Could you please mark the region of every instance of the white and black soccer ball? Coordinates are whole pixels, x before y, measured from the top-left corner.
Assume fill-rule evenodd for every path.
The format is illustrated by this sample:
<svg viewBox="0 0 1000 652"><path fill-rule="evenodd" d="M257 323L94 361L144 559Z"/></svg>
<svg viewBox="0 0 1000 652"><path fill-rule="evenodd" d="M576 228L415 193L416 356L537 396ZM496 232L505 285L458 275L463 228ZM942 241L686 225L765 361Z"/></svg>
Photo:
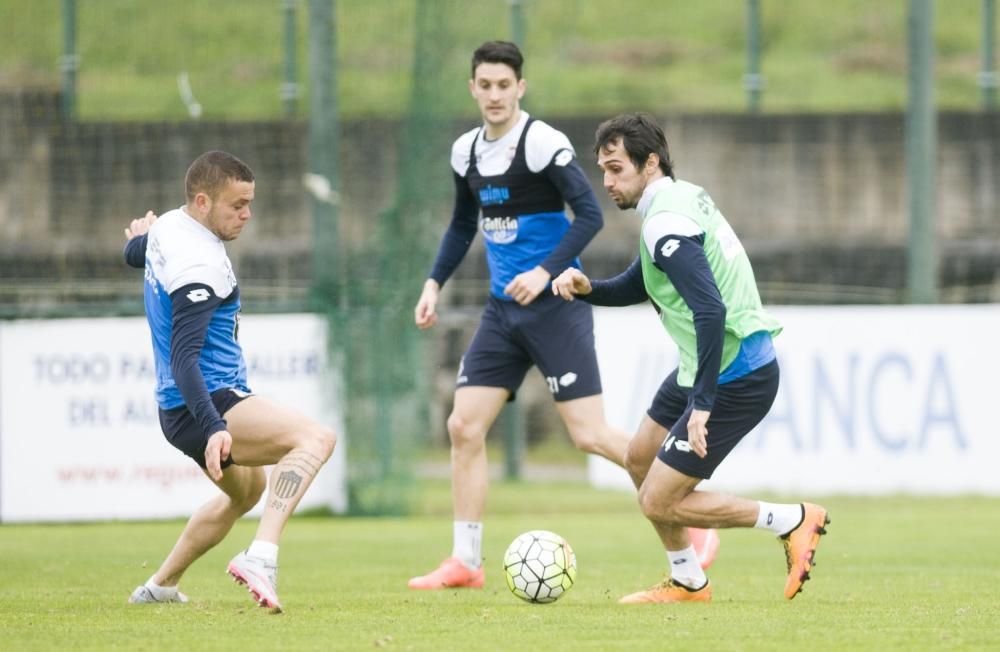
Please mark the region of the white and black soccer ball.
<svg viewBox="0 0 1000 652"><path fill-rule="evenodd" d="M503 564L507 584L512 593L523 600L533 603L551 603L558 599L573 586L576 576L576 561L574 552L566 540L553 532L542 530L532 530L519 535L509 546L504 555Z"/></svg>

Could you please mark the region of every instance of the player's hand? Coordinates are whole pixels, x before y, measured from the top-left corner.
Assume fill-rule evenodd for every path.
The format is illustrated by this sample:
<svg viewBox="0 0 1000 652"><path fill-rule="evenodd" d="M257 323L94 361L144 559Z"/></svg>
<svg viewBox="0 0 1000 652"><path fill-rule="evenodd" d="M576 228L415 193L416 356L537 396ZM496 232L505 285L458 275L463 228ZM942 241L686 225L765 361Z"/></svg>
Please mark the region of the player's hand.
<svg viewBox="0 0 1000 652"><path fill-rule="evenodd" d="M206 469L210 477L216 481L222 481L223 473L221 465L223 461L229 458L232 442L232 435L224 430L217 432L210 436L206 446L205 455Z"/></svg>
<svg viewBox="0 0 1000 652"><path fill-rule="evenodd" d="M709 411L694 409L688 421L688 442L695 454L704 459L707 454L707 445L706 441L707 433L707 422L710 415Z"/></svg>
<svg viewBox="0 0 1000 652"><path fill-rule="evenodd" d="M553 294L559 295L564 299L570 301L574 300L574 295L587 295L593 290L589 279L583 272L576 268L571 267L562 272L552 283L552 288Z"/></svg>
<svg viewBox="0 0 1000 652"><path fill-rule="evenodd" d="M156 221L157 217L153 211L147 211L146 215L142 218L133 219L128 227L124 230L127 240L140 236L148 232L151 227Z"/></svg>
<svg viewBox="0 0 1000 652"><path fill-rule="evenodd" d="M535 268L519 274L512 279L503 290L505 294L512 297L519 305L528 305L544 290L550 279L551 275L543 267L537 266Z"/></svg>
<svg viewBox="0 0 1000 652"><path fill-rule="evenodd" d="M415 323L418 328L422 330L427 329L435 325L437 321L436 305L438 300L439 288L438 282L432 279L428 279L425 283L424 287L415 309Z"/></svg>

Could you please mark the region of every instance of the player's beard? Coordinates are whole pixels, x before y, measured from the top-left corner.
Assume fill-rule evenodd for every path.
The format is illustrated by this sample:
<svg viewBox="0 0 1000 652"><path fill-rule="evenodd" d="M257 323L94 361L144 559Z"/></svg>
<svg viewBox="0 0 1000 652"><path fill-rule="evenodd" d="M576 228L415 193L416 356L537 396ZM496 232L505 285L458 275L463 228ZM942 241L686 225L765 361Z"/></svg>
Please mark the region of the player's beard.
<svg viewBox="0 0 1000 652"><path fill-rule="evenodd" d="M221 240L225 242L232 241L238 238L242 230L242 227L238 229L233 228L229 229L225 229L226 221L219 218L214 207L210 211L207 220L210 226L210 230Z"/></svg>

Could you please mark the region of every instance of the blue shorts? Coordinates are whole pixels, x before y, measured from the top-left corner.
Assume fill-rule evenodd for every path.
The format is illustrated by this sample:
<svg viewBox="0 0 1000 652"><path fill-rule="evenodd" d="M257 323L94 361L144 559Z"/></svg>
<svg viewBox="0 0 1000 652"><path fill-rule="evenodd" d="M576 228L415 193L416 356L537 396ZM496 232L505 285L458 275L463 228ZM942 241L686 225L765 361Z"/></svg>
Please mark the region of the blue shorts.
<svg viewBox="0 0 1000 652"><path fill-rule="evenodd" d="M742 439L748 433L762 420L772 406L779 384L779 367L776 359L769 363L735 380L718 386L714 405L707 423L707 455L702 459L689 449L687 426L693 407L689 402L690 389L678 386L676 370L662 383L647 414L651 419L670 431L657 455L660 460L672 468L688 476L707 479Z"/></svg>
<svg viewBox="0 0 1000 652"><path fill-rule="evenodd" d="M592 306L582 301L568 302L546 290L528 306L490 296L476 332L462 359L456 382L457 387L475 386L498 387L509 390L511 401L530 367L535 364L544 376L550 391L556 401L566 401L602 393L595 348Z"/></svg>
<svg viewBox="0 0 1000 652"><path fill-rule="evenodd" d="M207 441L204 434L191 413L185 405L167 410L159 409L159 419L162 431L169 443L199 464L202 468L206 468L205 459L205 452ZM224 417L232 407L252 395L229 388L223 388L212 393L211 398L220 416ZM224 469L233 463L231 454L220 466Z"/></svg>

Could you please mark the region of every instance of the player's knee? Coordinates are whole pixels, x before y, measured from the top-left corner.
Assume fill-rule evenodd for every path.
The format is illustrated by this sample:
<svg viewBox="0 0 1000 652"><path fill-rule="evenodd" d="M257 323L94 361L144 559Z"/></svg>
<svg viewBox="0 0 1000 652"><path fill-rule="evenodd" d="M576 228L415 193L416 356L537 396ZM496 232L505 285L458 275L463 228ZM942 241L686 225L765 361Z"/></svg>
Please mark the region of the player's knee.
<svg viewBox="0 0 1000 652"><path fill-rule="evenodd" d="M485 438L485 433L480 429L453 412L447 419L447 428L450 440L453 447L462 448L473 446L482 445Z"/></svg>
<svg viewBox="0 0 1000 652"><path fill-rule="evenodd" d="M291 446L290 450L303 450L319 459L321 463L325 462L331 455L336 444L336 435L332 429L314 422L310 422L298 427L290 442Z"/></svg>
<svg viewBox="0 0 1000 652"><path fill-rule="evenodd" d="M652 460L639 446L630 445L626 450L623 461L623 465L632 478L645 478Z"/></svg>
<svg viewBox="0 0 1000 652"><path fill-rule="evenodd" d="M575 428L570 431L571 438L576 448L582 452L599 454L603 451L601 431L596 428L589 427L585 428Z"/></svg>
<svg viewBox="0 0 1000 652"><path fill-rule="evenodd" d="M672 504L663 500L663 497L652 487L647 483L643 483L638 492L638 500L641 511L646 518L661 524L672 525L679 525L679 514Z"/></svg>
<svg viewBox="0 0 1000 652"><path fill-rule="evenodd" d="M315 424L310 430L309 434L310 442L310 447L314 454L324 462L331 456L336 445L337 439L336 433L331 429L323 425Z"/></svg>

